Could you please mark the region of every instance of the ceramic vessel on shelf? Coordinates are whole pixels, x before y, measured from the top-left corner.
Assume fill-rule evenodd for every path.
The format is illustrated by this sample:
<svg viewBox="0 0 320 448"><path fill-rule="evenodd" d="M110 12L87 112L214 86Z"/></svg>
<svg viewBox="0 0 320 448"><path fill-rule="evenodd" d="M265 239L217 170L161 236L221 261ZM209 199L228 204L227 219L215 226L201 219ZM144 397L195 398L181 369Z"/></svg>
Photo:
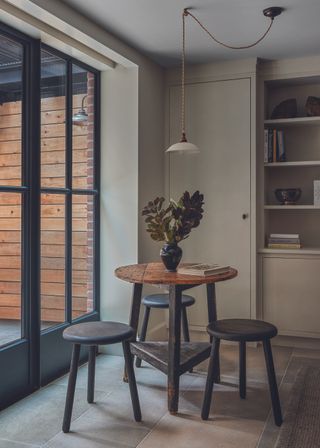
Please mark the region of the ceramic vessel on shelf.
<svg viewBox="0 0 320 448"><path fill-rule="evenodd" d="M281 189L279 188L274 191L277 200L283 205L291 205L296 204L296 202L300 199L302 191L300 188L285 188Z"/></svg>

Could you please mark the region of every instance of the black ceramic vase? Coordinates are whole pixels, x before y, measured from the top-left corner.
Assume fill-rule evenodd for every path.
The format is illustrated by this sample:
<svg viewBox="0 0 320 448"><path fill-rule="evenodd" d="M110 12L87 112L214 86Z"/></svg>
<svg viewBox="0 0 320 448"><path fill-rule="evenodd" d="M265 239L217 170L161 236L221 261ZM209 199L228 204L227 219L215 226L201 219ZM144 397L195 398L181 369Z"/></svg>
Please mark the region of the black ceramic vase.
<svg viewBox="0 0 320 448"><path fill-rule="evenodd" d="M179 264L182 257L182 249L176 244L178 243L165 243L160 252L160 255L162 260L168 272L176 272L176 269Z"/></svg>

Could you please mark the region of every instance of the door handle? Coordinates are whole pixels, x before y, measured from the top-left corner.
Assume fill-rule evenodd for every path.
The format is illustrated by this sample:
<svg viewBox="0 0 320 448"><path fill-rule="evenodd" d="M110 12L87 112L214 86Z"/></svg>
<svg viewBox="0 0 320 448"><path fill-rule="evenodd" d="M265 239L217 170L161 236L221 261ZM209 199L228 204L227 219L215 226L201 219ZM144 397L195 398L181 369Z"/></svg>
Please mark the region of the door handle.
<svg viewBox="0 0 320 448"><path fill-rule="evenodd" d="M248 218L249 216L249 214L247 213L243 213L242 216L243 221L244 220Z"/></svg>

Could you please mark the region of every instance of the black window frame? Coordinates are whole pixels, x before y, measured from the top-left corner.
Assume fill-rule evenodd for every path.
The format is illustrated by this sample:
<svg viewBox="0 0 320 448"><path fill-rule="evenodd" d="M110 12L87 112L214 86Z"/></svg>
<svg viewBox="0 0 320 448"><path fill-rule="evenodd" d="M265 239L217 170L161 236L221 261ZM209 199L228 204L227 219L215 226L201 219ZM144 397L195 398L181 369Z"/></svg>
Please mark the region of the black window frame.
<svg viewBox="0 0 320 448"><path fill-rule="evenodd" d="M15 29L0 21L0 33L6 37L15 41L23 46L22 105L21 185L17 186L0 185L0 192L20 193L23 199L22 212L23 220L21 238L21 260L22 264L21 281L21 338L0 347L0 356L11 357L23 347L28 347L29 359L27 386L21 387L13 393L9 391L3 397L1 408L6 406L37 389L44 383L69 370L66 363L51 375L47 375L45 380L41 380L40 363L40 336L56 333L72 323L84 320L95 320L100 319L100 132L100 72L94 68L73 57L63 53ZM66 321L41 332L40 270L41 264L40 241L41 237L40 218L40 205L41 193L46 193L46 188L41 188L41 97L40 93L41 83L41 48L46 49L67 61L67 74L68 92L66 104L66 119L67 123L66 144L66 174L67 181L66 188L60 189L49 188L50 192L64 193L69 206L66 215L66 308ZM95 125L94 140L94 181L93 190L72 189L72 63L94 74L95 79L94 94L94 121ZM94 199L94 270L93 274L94 290L93 295L94 299L93 310L72 321L72 194L92 195ZM4 375L4 380L10 376L9 372Z"/></svg>
<svg viewBox="0 0 320 448"><path fill-rule="evenodd" d="M66 213L66 242L65 265L65 281L66 289L65 306L65 322L60 324L61 325L80 322L84 317L97 313L100 319L100 159L100 72L92 67L79 60L45 44L41 42L41 48L62 59L65 60L67 69L66 90L66 137L65 148L66 152L65 167L65 188L55 187L40 187L40 193L66 194L66 200L65 207ZM94 265L93 280L94 290L93 294L94 300L94 304L93 311L85 314L76 319L72 319L72 198L73 194L80 195L90 195L94 197L94 240L93 244L94 254ZM72 185L73 178L72 173L73 166L72 159L73 148L72 141L73 137L72 135L73 77L72 68L73 64L78 66L94 74L95 79L94 92L94 156L93 179L94 183L92 189L84 189L74 188ZM51 332L52 326L40 332L42 333ZM40 167L39 178L41 183L41 165ZM52 327L56 328L59 324Z"/></svg>

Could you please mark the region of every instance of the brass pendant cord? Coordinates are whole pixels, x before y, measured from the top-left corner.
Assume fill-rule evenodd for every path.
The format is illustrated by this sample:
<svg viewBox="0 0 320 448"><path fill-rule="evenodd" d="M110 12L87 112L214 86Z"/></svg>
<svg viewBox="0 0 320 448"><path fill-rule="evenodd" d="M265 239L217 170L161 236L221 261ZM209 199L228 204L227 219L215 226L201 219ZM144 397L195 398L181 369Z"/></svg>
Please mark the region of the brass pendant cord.
<svg viewBox="0 0 320 448"><path fill-rule="evenodd" d="M275 17L279 15L283 10L283 8L277 7L271 7L264 10L263 12L265 16L270 18L270 23L267 29L258 40L248 45L235 46L227 44L219 40L190 12L188 8L185 8L182 13L182 59L181 72L182 70L181 79L181 129L182 131L181 142L187 142L185 128L185 50L186 42L185 21L185 17L190 16L209 36L209 37L217 43L227 48L236 50L247 49L252 48L263 40L269 32L272 26Z"/></svg>
<svg viewBox="0 0 320 448"><path fill-rule="evenodd" d="M267 29L261 37L253 43L248 45L237 46L233 46L222 42L217 39L214 35L210 33L208 29L187 9L185 9L183 13L183 17L187 16L188 15L193 18L206 33L217 43L227 48L232 49L240 50L243 49L248 49L253 47L263 40L269 32L271 28L273 23L274 17L270 17L270 23Z"/></svg>
<svg viewBox="0 0 320 448"><path fill-rule="evenodd" d="M182 14L182 64L181 71L182 69L181 82L181 129L182 131L181 142L186 142L185 125L185 43L186 39L185 32L185 18L188 14L187 10L185 9Z"/></svg>

